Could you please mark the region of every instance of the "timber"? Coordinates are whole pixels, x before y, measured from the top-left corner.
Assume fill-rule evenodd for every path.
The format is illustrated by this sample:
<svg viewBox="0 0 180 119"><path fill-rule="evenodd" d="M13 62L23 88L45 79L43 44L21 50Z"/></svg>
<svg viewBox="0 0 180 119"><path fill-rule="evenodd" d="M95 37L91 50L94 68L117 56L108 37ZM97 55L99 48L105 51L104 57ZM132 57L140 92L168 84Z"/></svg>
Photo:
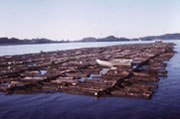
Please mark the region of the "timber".
<svg viewBox="0 0 180 119"><path fill-rule="evenodd" d="M117 96L140 97L150 99L154 92L153 90L158 87L157 82L160 80L159 77L167 77L166 65L167 61L174 55L174 43L149 43L147 44L137 44L119 45L106 47L90 48L86 48L71 50L62 51L44 52L34 54L30 54L7 56L0 56L0 91L4 92L8 94L16 93L20 94L39 93L53 93L62 92L76 94L96 96L98 97L105 96Z"/></svg>

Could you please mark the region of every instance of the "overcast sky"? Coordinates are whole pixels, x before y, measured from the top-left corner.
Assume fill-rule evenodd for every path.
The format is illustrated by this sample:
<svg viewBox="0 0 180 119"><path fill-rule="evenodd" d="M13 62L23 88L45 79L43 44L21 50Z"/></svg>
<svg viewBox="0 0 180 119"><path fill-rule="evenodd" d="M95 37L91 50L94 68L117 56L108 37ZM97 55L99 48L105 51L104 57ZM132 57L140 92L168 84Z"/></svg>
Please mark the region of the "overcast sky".
<svg viewBox="0 0 180 119"><path fill-rule="evenodd" d="M45 37L54 40L68 40L78 40L88 36L97 37L104 37L110 35L114 35L118 37L125 37L132 38L150 35L158 35L166 33L171 33L180 32L180 0L0 0L0 37L16 37L21 39L28 38L40 38Z"/></svg>

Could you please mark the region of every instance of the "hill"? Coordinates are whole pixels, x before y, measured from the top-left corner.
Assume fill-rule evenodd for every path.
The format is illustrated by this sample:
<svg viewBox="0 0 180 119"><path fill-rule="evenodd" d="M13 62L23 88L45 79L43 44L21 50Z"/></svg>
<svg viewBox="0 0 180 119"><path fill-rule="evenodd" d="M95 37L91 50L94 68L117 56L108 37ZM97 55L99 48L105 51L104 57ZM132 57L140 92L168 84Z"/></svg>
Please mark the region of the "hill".
<svg viewBox="0 0 180 119"><path fill-rule="evenodd" d="M126 38L118 38L114 36L107 36L109 37L101 38L96 38L92 37L84 38L83 39L78 41L79 42L112 42L125 41L130 41L130 39Z"/></svg>
<svg viewBox="0 0 180 119"><path fill-rule="evenodd" d="M167 34L156 36L150 36L138 38L144 41L153 40L157 39L166 40L176 40L180 39L180 33L176 33L172 34Z"/></svg>
<svg viewBox="0 0 180 119"><path fill-rule="evenodd" d="M16 38L11 38L3 37L1 38L0 39L0 45L10 45L25 44L38 44L53 43L63 43L68 41L55 41L44 38L38 39L40 38L30 40L28 39L21 40Z"/></svg>
<svg viewBox="0 0 180 119"><path fill-rule="evenodd" d="M173 34L167 34L156 36L149 36L137 38L131 39L126 38L122 37L120 38L113 36L112 35L104 38L97 38L91 37L83 38L82 40L74 41L57 41L51 40L44 38L39 38L28 40L30 39L23 39L23 40L16 38L10 38L4 37L0 38L0 45L11 45L28 44L37 44L54 43L63 43L80 42L112 42L129 41L138 41L136 40L149 41L158 39L165 40L177 40L179 39L180 41L180 33L175 33Z"/></svg>

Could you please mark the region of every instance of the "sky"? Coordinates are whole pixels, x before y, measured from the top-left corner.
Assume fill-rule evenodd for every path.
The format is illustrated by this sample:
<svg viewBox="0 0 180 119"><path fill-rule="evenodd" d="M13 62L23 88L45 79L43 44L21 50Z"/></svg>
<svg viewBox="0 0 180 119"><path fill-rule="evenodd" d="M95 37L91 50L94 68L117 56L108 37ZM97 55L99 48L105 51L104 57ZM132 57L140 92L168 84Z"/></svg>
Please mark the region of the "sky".
<svg viewBox="0 0 180 119"><path fill-rule="evenodd" d="M22 39L42 38L46 38L54 40L79 40L85 37L94 37L98 38L105 37L110 35L114 35L117 37L138 38L139 37L153 35L159 35L167 33L180 33L180 0L0 0L0 37L14 37Z"/></svg>

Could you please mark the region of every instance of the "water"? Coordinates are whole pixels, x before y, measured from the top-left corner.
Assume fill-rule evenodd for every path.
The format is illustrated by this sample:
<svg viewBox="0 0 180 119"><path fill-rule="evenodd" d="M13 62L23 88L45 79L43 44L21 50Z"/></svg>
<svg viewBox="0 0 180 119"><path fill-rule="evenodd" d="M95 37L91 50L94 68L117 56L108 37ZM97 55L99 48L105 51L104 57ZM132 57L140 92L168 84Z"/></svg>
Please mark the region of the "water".
<svg viewBox="0 0 180 119"><path fill-rule="evenodd" d="M20 94L16 94L5 96L5 93L0 93L0 119L60 119L179 119L180 117L180 77L180 41L173 41L177 44L175 48L177 52L172 59L168 62L166 68L168 72L168 78L163 78L158 82L159 88L155 90L155 94L153 95L151 100L147 100L136 98L112 97L105 97L97 99L96 97L77 95L61 93L45 94L30 94L26 95Z"/></svg>
<svg viewBox="0 0 180 119"><path fill-rule="evenodd" d="M50 44L44 44L28 45L22 45L0 46L0 56L7 55L16 55L21 54L34 53L38 53L42 51L46 52L49 51L65 50L81 48L96 47L105 46L109 46L121 44L131 44L136 43L136 41L132 41L130 42L102 42L94 43L96 42L88 43L66 43ZM140 42L138 43L142 43L144 42Z"/></svg>

